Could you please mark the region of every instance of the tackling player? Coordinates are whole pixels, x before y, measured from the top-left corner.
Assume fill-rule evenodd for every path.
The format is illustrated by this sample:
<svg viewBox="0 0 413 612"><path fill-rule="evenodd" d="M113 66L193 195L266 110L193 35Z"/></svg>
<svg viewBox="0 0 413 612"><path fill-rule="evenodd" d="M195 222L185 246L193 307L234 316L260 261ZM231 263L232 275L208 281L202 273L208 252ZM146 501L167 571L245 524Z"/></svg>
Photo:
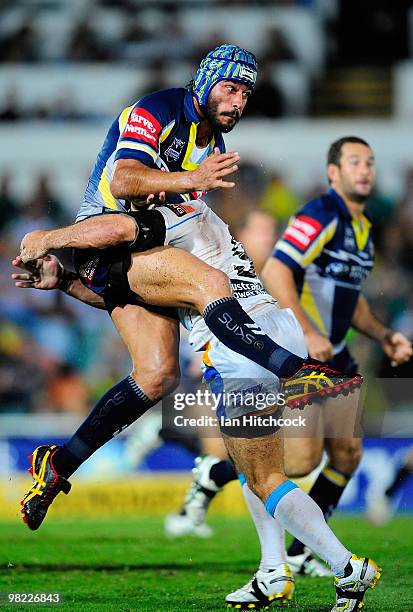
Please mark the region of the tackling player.
<svg viewBox="0 0 413 612"><path fill-rule="evenodd" d="M223 179L237 169L238 153L224 153L223 133L229 132L239 120L255 84L257 73L255 56L247 51L233 45L221 45L207 55L201 63L193 81L188 88L164 90L150 94L124 110L111 126L97 159L86 190L84 202L73 226L48 232L36 231L24 236L21 246L22 261L39 258L53 249L72 247L76 248L75 267L86 286L105 296L107 307L117 328L127 335L135 332L139 316L144 319L138 342L143 346L148 319L153 321L153 325L166 340L161 351L166 360L159 371L160 358L145 378L142 372L137 373L135 381L141 388L140 397L145 407L153 400L145 387L158 387L163 378L176 378L177 362L171 356L176 354L176 322L154 314L121 311L117 306L128 301L128 288L122 285L121 275L131 264L131 252L146 250L159 242L159 229L152 216L133 218L133 213L126 215L142 198L146 202L148 194L167 194L168 204L175 213L178 227L182 214L191 209L191 201L210 189L231 188L234 184ZM145 255L146 287L142 273L138 294L142 302L160 306L177 303L195 307L201 312L214 335L230 348L256 362L282 378L288 379L285 389L290 405L305 405L315 393L336 395L358 387L362 377L338 375L314 362L305 362L270 339L241 308L226 277L187 253L169 249ZM123 245L124 259L115 266L111 258L118 258L120 248L102 253L102 248ZM308 392L308 376L314 383ZM159 400L159 387L153 391ZM134 255L133 260L137 264L138 255Z"/></svg>
<svg viewBox="0 0 413 612"><path fill-rule="evenodd" d="M329 563L336 577L337 601L333 611L338 612L345 603L350 611L360 604L367 589L375 585L380 576L380 568L371 560L356 557L341 544L327 525L320 509L303 491L285 477L283 469L283 441L272 427L260 432L254 437L245 436L240 430L232 431L232 427L222 427L224 440L244 483L244 493L267 514L279 536L272 556L276 558L274 567L268 572L251 581L251 591L255 596L254 608L268 606L271 602L284 603L291 599L294 588L294 580L286 562L282 535L284 528L301 538ZM165 243L191 249L194 255L204 258L226 272L246 293L239 299L253 308L256 321L275 341L284 340L288 349L304 357L306 350L302 331L290 309L280 310L273 299L265 291L255 274L251 263L239 243L235 255L233 249L234 240L225 225L201 199L192 203L197 215L192 211L183 216L184 226L177 231L174 214L166 204L150 212L165 228ZM209 382L212 392L219 397L239 397L258 387L261 395L270 394L275 397L280 391L279 379L248 359L233 352L211 334L197 311L179 310L180 319L190 332L190 342L197 351L207 346L204 357L204 378ZM58 262L50 256L44 260L38 260L35 270L31 273L13 275L19 287L53 288L60 286L70 294L90 303L95 299L95 306L105 307L104 299L87 295L87 289L73 278L69 285L60 283ZM229 420L245 415L250 415L254 409L251 404L243 405L236 401L220 402L217 414ZM234 606L251 608L251 598L240 603L236 600ZM40 463L34 459L35 474L41 473ZM23 265L19 257L13 263L18 266Z"/></svg>
<svg viewBox="0 0 413 612"><path fill-rule="evenodd" d="M306 362L270 339L241 307L225 274L183 250L165 247L149 248L164 243L164 229L149 211L133 212L132 208L151 194L167 193L167 202L177 228L184 228L183 216L196 213L193 204L201 191L234 186L223 179L237 168L238 153L225 153L222 132L229 132L240 118L256 80L256 61L252 54L235 46L223 45L208 54L201 64L192 84L187 88L165 90L148 95L123 111L111 126L94 166L75 225L50 231L34 231L22 239L21 256L24 262L41 257L53 249L74 247L75 251L75 266L81 280L92 293L104 297L106 308L130 352L134 368L132 374L109 390L97 403L91 414L68 443L53 452L54 465L62 480L52 478L54 495L65 485L65 481L79 466L117 431L132 423L176 384L178 376L178 323L165 312L156 312L143 305L192 307L201 312L212 333L231 349L286 379L284 390L291 405L304 405L316 394L339 394L360 385L361 377L340 375L316 363ZM51 492L43 497L45 507L54 499ZM43 517L26 519L33 525L39 525ZM24 511L28 509L31 498L24 501ZM42 480L41 490L49 488Z"/></svg>
<svg viewBox="0 0 413 612"><path fill-rule="evenodd" d="M172 229L184 226L179 218L188 214L198 215L192 201L198 191L227 186L223 178L236 169L237 154L218 153L214 145L223 146L221 132L229 131L239 119L255 81L255 59L248 52L233 46L224 45L210 53L203 61L190 89L168 90L151 94L123 112L111 128L96 162L76 225L48 232L32 232L22 240L22 259L27 262L58 248L74 247L76 251L76 268L84 286L75 278L68 284L69 290L81 290L86 301L96 305L100 296L130 352L134 366L133 373L105 394L69 442L62 447L48 446L37 448L31 461L35 483L23 501L23 513L31 528L38 528L57 493L71 489L67 479L87 458L116 433L134 421L165 393L164 378L176 376L177 322L165 315L149 312L138 304L191 307L202 314L210 329L225 345L280 376L290 377L284 386L291 405L304 405L314 396L345 392L360 385L361 377L345 377L316 364L306 362L272 340L242 309L232 294L231 285L224 274L182 250L169 248L145 249L164 243L167 229L160 224L158 216L149 212L127 213L137 199L164 191L168 192L168 210L177 218ZM232 438L226 442L233 450L239 470L244 472L262 499L279 499L275 493L285 480L277 470L280 464L270 462L266 468L247 459L254 450L245 439L237 444ZM313 394L296 388L309 381L315 381ZM342 561L334 566L340 572L354 574L350 563L343 571ZM295 517L298 532L303 521ZM278 502L268 507L273 515ZM290 490L282 489L282 497L290 495ZM153 351L153 337L160 342ZM171 171L162 173L161 166Z"/></svg>

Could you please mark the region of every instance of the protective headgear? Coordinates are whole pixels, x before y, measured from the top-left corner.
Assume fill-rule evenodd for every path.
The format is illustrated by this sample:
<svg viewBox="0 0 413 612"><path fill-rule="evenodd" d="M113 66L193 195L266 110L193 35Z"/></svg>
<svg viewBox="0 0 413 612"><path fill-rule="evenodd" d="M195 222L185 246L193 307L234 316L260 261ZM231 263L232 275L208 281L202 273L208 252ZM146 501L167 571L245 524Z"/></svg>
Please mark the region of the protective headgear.
<svg viewBox="0 0 413 612"><path fill-rule="evenodd" d="M234 45L223 44L207 54L201 63L193 81L193 92L201 106L205 106L210 92L214 85L223 80L228 80L246 84L254 88L257 76L257 64L254 54Z"/></svg>

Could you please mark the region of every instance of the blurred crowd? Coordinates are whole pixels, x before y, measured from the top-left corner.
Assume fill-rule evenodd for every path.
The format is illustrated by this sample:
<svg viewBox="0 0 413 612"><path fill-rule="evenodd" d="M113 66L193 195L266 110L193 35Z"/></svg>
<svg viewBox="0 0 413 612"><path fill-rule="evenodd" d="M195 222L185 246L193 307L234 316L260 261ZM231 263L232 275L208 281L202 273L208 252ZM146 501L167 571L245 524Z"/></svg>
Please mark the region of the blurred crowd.
<svg viewBox="0 0 413 612"><path fill-rule="evenodd" d="M27 198L16 195L12 175L4 174L0 179L0 412L32 412L47 411L84 413L104 390L128 373L130 366L129 358L106 313L89 307L58 291L49 292L15 288L10 277L12 271L11 260L18 253L20 240L28 230L50 228L71 222L72 218L51 179L46 175L38 176ZM413 292L411 278L413 246L413 168L407 172L403 199L398 201L378 190L372 195L368 209L374 221L376 252L376 265L373 276L366 285L365 290L377 315L385 322L400 330L413 340ZM214 193L209 202L229 224L232 231L245 247L259 273L290 216L307 200L325 189L324 185L314 184L306 193L296 194L280 174L250 162L243 165L236 189ZM364 368L386 377L392 374L383 359L380 350L373 343L355 337L350 341ZM199 358L192 354L184 338L182 346L182 376L199 377ZM411 376L411 364L403 375Z"/></svg>
<svg viewBox="0 0 413 612"><path fill-rule="evenodd" d="M0 5L0 66L77 65L101 65L106 63L128 65L154 75L151 85L158 89L171 85L171 78L165 79L165 72L172 63L184 63L195 67L205 52L228 40L227 23L207 24L201 29L193 28L193 13L204 8L201 2L183 0L175 2L161 0L145 3L135 0L96 0L50 3L45 0L12 2L5 0ZM300 95L294 88L294 83L299 80L306 97L311 98L320 91L322 96L329 95L323 89L330 79L329 68L355 65L389 67L395 62L408 58L410 54L409 43L413 21L409 19L410 1L404 0L394 3L364 0L361 7L358 0L243 0L209 0L210 10L225 8L237 16L237 11L249 10L262 11L266 16L271 8L306 9L322 26L313 30L309 22L300 35L308 40L309 48L317 47L321 54L317 68L311 68L290 26L263 18L262 30L252 48L259 56L260 74L257 90L246 113L250 116L280 117L291 113L291 97ZM0 97L0 121L20 121L30 119L69 120L89 120L95 118L96 110L87 111L77 99L65 90L59 91L47 103L34 101L29 107L16 83L7 83ZM277 73L277 66L288 63L294 69L288 85ZM302 103L295 114L320 113L318 106ZM138 86L135 99L152 89L144 90Z"/></svg>

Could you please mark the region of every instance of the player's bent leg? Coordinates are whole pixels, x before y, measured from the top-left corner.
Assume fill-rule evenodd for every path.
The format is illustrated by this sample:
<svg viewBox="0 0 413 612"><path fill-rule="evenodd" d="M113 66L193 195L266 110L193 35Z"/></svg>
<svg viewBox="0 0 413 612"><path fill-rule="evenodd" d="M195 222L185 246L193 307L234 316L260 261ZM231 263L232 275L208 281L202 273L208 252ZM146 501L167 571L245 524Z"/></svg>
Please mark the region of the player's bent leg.
<svg viewBox="0 0 413 612"><path fill-rule="evenodd" d="M113 387L98 401L88 416L68 442L59 448L53 445L38 447L30 458L31 464L30 470L34 479L30 489L21 502L23 516L30 529L34 530L38 529L45 517L48 509L56 496L62 490L67 494L71 486L67 479L99 448L108 441L117 433L135 421L160 399L162 392L162 385L159 380L158 367L167 378L169 387L177 381L169 377L178 372L177 360L175 365L168 361L172 357L177 356L179 335L177 321L154 313L150 313L141 307L131 305L115 314L115 318L121 334L130 351L134 367L140 363L146 364L142 380L148 391L149 397L131 374ZM148 351L148 347L153 345L153 328L159 333L162 340L158 349L154 353L153 362L151 366L152 351ZM164 370L160 367L164 356L167 366ZM155 380L151 382L151 372Z"/></svg>
<svg viewBox="0 0 413 612"><path fill-rule="evenodd" d="M178 307L190 307L202 312L208 304L220 298L232 296L232 289L228 278L226 274L210 266L188 252L169 246L153 248L144 252L132 254L132 264L128 272L128 279L131 289L144 302L158 306L165 307L171 306Z"/></svg>
<svg viewBox="0 0 413 612"><path fill-rule="evenodd" d="M145 302L161 306L191 307L201 313L211 332L230 348L284 379L284 392L290 407L302 407L320 397L348 395L362 384L362 379L359 375L350 377L332 370L323 364L304 359L308 353L302 355L294 353L285 347L285 338L278 344L258 326L256 321L245 312L237 300L233 297L229 281L225 274L213 268L190 253L171 247L158 247L141 253L134 253L131 266L128 272L128 279L131 290Z"/></svg>

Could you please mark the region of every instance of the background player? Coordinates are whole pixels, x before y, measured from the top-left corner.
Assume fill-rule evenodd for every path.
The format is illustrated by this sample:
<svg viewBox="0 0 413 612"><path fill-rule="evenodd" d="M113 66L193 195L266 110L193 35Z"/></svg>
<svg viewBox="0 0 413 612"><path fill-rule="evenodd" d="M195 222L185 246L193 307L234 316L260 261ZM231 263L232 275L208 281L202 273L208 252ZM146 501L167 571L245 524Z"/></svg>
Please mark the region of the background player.
<svg viewBox="0 0 413 612"><path fill-rule="evenodd" d="M345 336L350 327L378 342L394 366L408 361L412 355L412 345L405 336L386 327L374 315L361 291L361 285L373 267L373 247L370 221L365 212L366 203L375 182L375 162L373 153L367 142L357 137L343 137L331 144L327 156L327 172L330 188L326 194L306 204L293 218L262 273L263 280L270 293L279 300L280 304L293 309L304 330L309 355L349 374L359 368L346 347ZM338 503L348 482L358 465L361 457L362 447L360 438L321 438L288 439L287 444L287 473L292 476L304 476L320 463L323 447L327 451L328 461L315 482L310 492L328 518ZM310 554L299 541L294 540L288 550L289 561L295 571L304 571Z"/></svg>

